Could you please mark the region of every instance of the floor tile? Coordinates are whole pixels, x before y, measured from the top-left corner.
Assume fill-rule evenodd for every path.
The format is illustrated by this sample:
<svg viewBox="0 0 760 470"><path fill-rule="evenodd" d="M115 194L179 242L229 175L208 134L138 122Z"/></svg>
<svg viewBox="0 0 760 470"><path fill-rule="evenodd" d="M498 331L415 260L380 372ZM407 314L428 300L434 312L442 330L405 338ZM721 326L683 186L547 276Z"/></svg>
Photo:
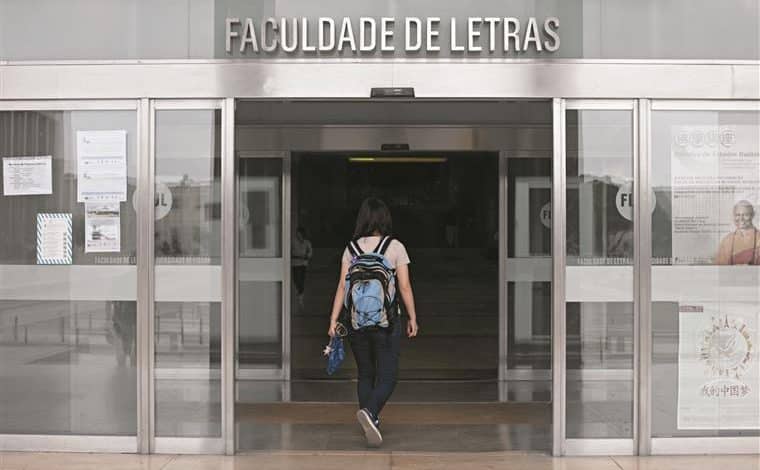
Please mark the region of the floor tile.
<svg viewBox="0 0 760 470"><path fill-rule="evenodd" d="M241 456L211 456L205 455L201 456L191 455L184 455L182 456L175 456L162 470L234 470L236 467L244 462L251 468L258 468L258 465L252 467L252 462L247 461Z"/></svg>
<svg viewBox="0 0 760 470"><path fill-rule="evenodd" d="M547 467L553 470L620 470L620 468L612 458L608 457L568 457L566 458L553 458L551 467Z"/></svg>
<svg viewBox="0 0 760 470"><path fill-rule="evenodd" d="M253 424L239 425L239 446L242 451L318 451L326 449L330 434L336 429L347 426L323 424L297 424L286 423L282 424Z"/></svg>
<svg viewBox="0 0 760 470"><path fill-rule="evenodd" d="M384 421L382 427L384 442L382 451L458 452L547 451L551 442L550 429L546 426L493 424L479 425L392 424ZM239 444L242 451L366 451L366 444L361 430L356 422L342 424L257 424L239 425Z"/></svg>
<svg viewBox="0 0 760 470"><path fill-rule="evenodd" d="M744 456L678 456L656 457L600 457L556 458L536 453L508 452L422 452L392 451L382 449L358 451L302 451L256 452L235 456L193 456L94 454L56 453L0 453L0 470L253 470L330 470L346 468L361 470L433 470L446 469L557 470L760 470L760 455Z"/></svg>
<svg viewBox="0 0 760 470"><path fill-rule="evenodd" d="M534 454L502 453L489 453L445 454L445 456L433 454L399 454L393 453L392 470L406 470L473 469L528 470L621 470L609 457L574 459L575 458L555 459L547 456Z"/></svg>
<svg viewBox="0 0 760 470"><path fill-rule="evenodd" d="M344 453L269 453L242 455L234 457L222 457L204 456L200 457L186 456L181 456L172 461L164 470L241 470L245 469L268 470L332 470L346 468L361 470L389 470L391 457L388 453L381 454L365 453Z"/></svg>
<svg viewBox="0 0 760 470"><path fill-rule="evenodd" d="M5 452L6 453L0 452L0 470L23 470L24 467L29 459L28 454L21 453Z"/></svg>
<svg viewBox="0 0 760 470"><path fill-rule="evenodd" d="M104 469L113 470L160 470L172 460L171 456L154 455L116 454L57 453L1 453L0 458L0 469L5 470L15 469L32 470L100 470Z"/></svg>
<svg viewBox="0 0 760 470"><path fill-rule="evenodd" d="M720 456L713 455L709 456L675 456L637 457L614 457L615 460L623 470L692 470L696 469L703 470L760 470L760 455L752 455L742 456L738 455L726 456Z"/></svg>

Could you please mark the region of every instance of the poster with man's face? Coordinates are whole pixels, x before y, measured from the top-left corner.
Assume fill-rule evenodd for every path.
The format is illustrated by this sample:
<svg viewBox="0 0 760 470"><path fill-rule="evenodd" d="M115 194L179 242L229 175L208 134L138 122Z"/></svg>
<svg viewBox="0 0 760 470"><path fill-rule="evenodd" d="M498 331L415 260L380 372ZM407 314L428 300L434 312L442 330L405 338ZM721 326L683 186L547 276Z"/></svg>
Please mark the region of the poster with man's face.
<svg viewBox="0 0 760 470"><path fill-rule="evenodd" d="M760 158L758 154L757 129L752 126L677 126L673 128L671 148L672 228L672 247L673 265L696 265L719 264L725 265L754 264L760 261L760 235L756 213L760 211Z"/></svg>

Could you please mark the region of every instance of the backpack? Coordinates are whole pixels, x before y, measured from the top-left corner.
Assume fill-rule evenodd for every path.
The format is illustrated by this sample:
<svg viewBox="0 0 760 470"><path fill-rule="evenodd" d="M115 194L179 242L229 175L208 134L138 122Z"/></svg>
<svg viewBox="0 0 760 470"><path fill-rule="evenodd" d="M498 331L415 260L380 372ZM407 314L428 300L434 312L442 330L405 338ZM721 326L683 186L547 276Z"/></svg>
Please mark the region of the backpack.
<svg viewBox="0 0 760 470"><path fill-rule="evenodd" d="M385 257L385 253L392 240L392 237L383 237L377 247L370 253L363 252L355 239L348 244L348 249L352 256L352 260L345 279L345 287L344 306L349 314L353 330L375 327L386 328L390 326L398 312L398 308L396 296L396 273L389 260Z"/></svg>

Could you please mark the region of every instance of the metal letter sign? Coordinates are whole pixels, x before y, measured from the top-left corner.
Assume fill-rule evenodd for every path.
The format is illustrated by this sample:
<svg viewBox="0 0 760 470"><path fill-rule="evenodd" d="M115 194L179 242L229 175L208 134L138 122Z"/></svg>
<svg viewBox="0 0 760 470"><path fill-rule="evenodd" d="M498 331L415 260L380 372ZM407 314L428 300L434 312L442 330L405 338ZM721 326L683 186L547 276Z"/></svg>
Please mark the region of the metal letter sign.
<svg viewBox="0 0 760 470"><path fill-rule="evenodd" d="M512 17L470 17L463 19L451 17L448 22L436 17L423 18L415 17L406 17L399 21L394 17L373 18L363 17L356 19L348 17L337 19L321 17L317 19L303 18L272 17L257 19L249 18L226 17L225 22L225 44L227 53L231 55L236 48L240 54L309 53L339 53L348 54L401 51L412 54L435 54L445 48L451 53L466 54L528 52L541 52L552 53L558 51L560 46L559 28L561 23L557 17L519 19ZM449 42L443 45L439 37L443 28L448 28ZM395 26L403 24L403 37L395 37Z"/></svg>

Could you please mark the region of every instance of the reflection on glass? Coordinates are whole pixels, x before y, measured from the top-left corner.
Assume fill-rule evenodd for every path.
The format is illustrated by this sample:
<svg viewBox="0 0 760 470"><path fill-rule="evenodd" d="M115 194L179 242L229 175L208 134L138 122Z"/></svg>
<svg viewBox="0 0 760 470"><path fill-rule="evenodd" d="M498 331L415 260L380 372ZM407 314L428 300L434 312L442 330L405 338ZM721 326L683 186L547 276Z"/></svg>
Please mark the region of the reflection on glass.
<svg viewBox="0 0 760 470"><path fill-rule="evenodd" d="M0 196L0 214L6 222L0 228L0 405L0 433L17 434L136 435L136 382L135 339L136 308L135 263L136 216L131 201L136 182L136 115L134 111L25 111L21 112L0 112L0 154L4 157L50 156L52 164L52 194ZM119 228L121 241L117 252L85 252L85 205L77 202L77 165L76 132L94 130L124 130L127 137L127 200L120 204ZM72 264L67 266L37 265L36 224L37 214L66 213L72 217Z"/></svg>
<svg viewBox="0 0 760 470"><path fill-rule="evenodd" d="M551 158L510 158L507 162L507 188L508 192L507 221L508 227L507 238L508 246L507 275L508 352L507 356L508 368L549 371L551 367L551 245L552 223L551 193L552 189ZM526 278L527 273L531 273L532 279ZM548 372L543 378L549 378Z"/></svg>
<svg viewBox="0 0 760 470"><path fill-rule="evenodd" d="M156 435L192 437L219 436L221 432L221 389L220 374L221 356L220 303L182 302L157 302L155 307L156 369Z"/></svg>
<svg viewBox="0 0 760 470"><path fill-rule="evenodd" d="M631 438L633 410L633 305L632 289L633 233L632 211L633 153L632 113L628 111L596 110L567 112L567 274L566 311L567 345L567 438Z"/></svg>
<svg viewBox="0 0 760 470"><path fill-rule="evenodd" d="M282 348L282 301L281 282L268 281L246 281L240 280L238 332L238 359L240 368L277 368L281 366Z"/></svg>
<svg viewBox="0 0 760 470"><path fill-rule="evenodd" d="M244 157L238 159L239 234L239 290L237 355L239 368L261 368L278 369L282 367L282 288L281 269L282 247L282 158L248 158ZM266 262L271 259L280 259L280 264L276 265Z"/></svg>
<svg viewBox="0 0 760 470"><path fill-rule="evenodd" d="M156 346L155 369L156 437L221 437L221 389L220 385L221 321L221 273L219 269L221 246L221 110L160 110L156 112L155 172L156 187L155 194L155 340Z"/></svg>
<svg viewBox="0 0 760 470"><path fill-rule="evenodd" d="M760 296L760 240L757 211L760 207L760 113L719 111L655 111L652 120L652 184L656 203L652 215L652 300L653 336L652 379L657 385L653 390L652 432L654 437L715 437L760 436L760 381L758 347Z"/></svg>
<svg viewBox="0 0 760 470"><path fill-rule="evenodd" d="M220 136L221 112L217 110L157 111L156 128L155 247L157 264L220 264L221 186L221 143Z"/></svg>
<svg viewBox="0 0 760 470"><path fill-rule="evenodd" d="M274 258L281 257L282 215L281 189L282 181L282 160L278 158L240 158L239 163L239 210L240 252L242 257L255 258Z"/></svg>
<svg viewBox="0 0 760 470"><path fill-rule="evenodd" d="M632 114L627 111L568 111L567 154L567 265L631 265L633 254L632 190L633 180L632 151Z"/></svg>

